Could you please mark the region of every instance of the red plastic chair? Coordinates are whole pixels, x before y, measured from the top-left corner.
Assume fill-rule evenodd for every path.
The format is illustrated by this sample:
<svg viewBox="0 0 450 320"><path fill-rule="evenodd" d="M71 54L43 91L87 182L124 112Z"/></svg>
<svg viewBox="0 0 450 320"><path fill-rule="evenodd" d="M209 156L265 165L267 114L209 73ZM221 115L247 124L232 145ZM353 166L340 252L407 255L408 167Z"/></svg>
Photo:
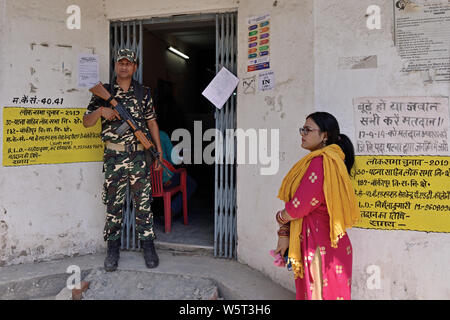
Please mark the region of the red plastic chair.
<svg viewBox="0 0 450 320"><path fill-rule="evenodd" d="M163 197L164 203L164 211L165 229L165 233L171 232L171 200L172 196L178 192L182 192L183 202L183 221L186 226L188 224L187 207L187 202L186 181L187 173L185 168L176 169L167 161L164 158L163 161L164 165L173 173L180 173L180 184L176 186L168 187L164 187L162 179L163 169L158 171L154 170L154 166L151 167L152 189L152 197Z"/></svg>

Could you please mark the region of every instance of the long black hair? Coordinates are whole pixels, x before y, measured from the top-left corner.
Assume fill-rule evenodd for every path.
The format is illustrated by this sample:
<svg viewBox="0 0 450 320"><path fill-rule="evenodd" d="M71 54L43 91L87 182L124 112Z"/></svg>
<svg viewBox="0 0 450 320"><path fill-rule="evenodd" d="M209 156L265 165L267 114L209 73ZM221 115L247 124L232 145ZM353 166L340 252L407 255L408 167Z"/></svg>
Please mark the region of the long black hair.
<svg viewBox="0 0 450 320"><path fill-rule="evenodd" d="M319 127L322 132L327 132L327 136L326 145L337 144L341 148L345 155L345 164L349 175L352 167L353 167L355 155L354 154L354 147L351 141L345 134L341 134L340 131L339 125L335 117L329 113L325 112L314 112L306 117L313 120Z"/></svg>

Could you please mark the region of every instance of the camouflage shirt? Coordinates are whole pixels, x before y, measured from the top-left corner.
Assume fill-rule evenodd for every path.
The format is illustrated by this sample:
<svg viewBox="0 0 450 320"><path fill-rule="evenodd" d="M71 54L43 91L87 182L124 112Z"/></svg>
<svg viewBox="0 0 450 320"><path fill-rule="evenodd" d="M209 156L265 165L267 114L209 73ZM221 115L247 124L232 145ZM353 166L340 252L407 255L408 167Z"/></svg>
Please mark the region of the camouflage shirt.
<svg viewBox="0 0 450 320"><path fill-rule="evenodd" d="M143 96L141 105L138 105L133 86L132 84L126 93L116 82L114 85L114 91L116 91L115 99L123 105L130 113L138 125L150 137L146 121L156 119L156 114L154 110L152 98L147 96L151 93L148 87L143 86ZM102 130L101 134L103 142L109 141L113 143L140 143L134 135L131 129L127 131L121 136L116 133L116 129L122 124L122 120L109 121L101 117ZM97 96L93 95L85 113L86 114L91 113L100 107L105 105L105 101Z"/></svg>

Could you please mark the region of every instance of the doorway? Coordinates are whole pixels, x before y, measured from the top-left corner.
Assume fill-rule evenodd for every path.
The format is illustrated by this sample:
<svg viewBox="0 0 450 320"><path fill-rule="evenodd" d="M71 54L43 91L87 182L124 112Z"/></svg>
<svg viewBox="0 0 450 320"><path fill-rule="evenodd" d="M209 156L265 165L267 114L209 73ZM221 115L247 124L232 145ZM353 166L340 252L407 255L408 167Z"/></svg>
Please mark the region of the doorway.
<svg viewBox="0 0 450 320"><path fill-rule="evenodd" d="M221 68L225 67L236 74L236 30L235 26L237 18L235 13L211 14L185 15L124 22L111 22L111 53L112 63L118 48L129 47L136 51L139 65L134 78L150 88L158 118L159 127L171 138L173 132L180 129L190 133L191 140L191 152L183 153L183 166L194 182L190 187L195 191L188 200L188 225L184 225L181 212L172 212L172 229L170 233L164 233L164 210L162 198L154 198L152 205L157 242L214 248L215 257L236 258L236 228L235 163L213 164L195 161L194 154L199 145L203 151L212 141L198 141L198 131L200 127L200 139L207 129L216 129L224 134L226 129L234 129L236 124L235 114L236 98L234 94L221 110L217 110L201 93ZM169 50L170 47L175 48L182 56ZM182 142L172 141L173 146ZM222 146L216 145L216 150ZM125 208L131 208L126 203ZM127 226L131 230L134 226Z"/></svg>
<svg viewBox="0 0 450 320"><path fill-rule="evenodd" d="M160 129L167 133L170 138L175 130L188 132L191 139L191 152L183 152L183 162L182 167L186 168L191 184L187 187L195 188L194 192L188 201L188 216L189 222L187 226L183 225L181 212L172 212L172 232L164 234L164 210L162 198L155 198L153 202L153 208L156 233L159 241L163 242L212 247L214 243L214 166L201 163L195 164L193 154L195 141L194 124L201 124L203 131L215 127L214 118L214 109L201 93L215 75L215 20L194 21L185 19L177 22L162 22L144 23L143 34L143 84L150 87L152 91ZM172 47L185 56L183 57L169 50ZM172 141L173 146L179 142ZM176 199L179 195L175 195L172 200Z"/></svg>

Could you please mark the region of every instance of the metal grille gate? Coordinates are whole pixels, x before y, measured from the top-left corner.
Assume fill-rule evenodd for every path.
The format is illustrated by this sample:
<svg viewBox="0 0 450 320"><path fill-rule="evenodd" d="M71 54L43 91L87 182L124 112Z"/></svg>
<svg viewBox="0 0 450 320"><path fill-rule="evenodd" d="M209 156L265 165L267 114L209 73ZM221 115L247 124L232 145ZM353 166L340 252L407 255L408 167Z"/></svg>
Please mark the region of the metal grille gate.
<svg viewBox="0 0 450 320"><path fill-rule="evenodd" d="M114 67L118 49L129 48L133 50L136 54L138 65L137 71L132 77L137 81L142 83L143 75L143 61L142 57L143 37L143 26L142 21L130 21L112 22L110 26L110 82L111 84L115 76ZM137 238L135 223L135 210L129 188L129 180L127 186L126 195L123 208L123 215L121 237L121 249L134 250L140 249L140 244Z"/></svg>
<svg viewBox="0 0 450 320"><path fill-rule="evenodd" d="M227 136L230 132L228 129L233 129L232 133L236 127L236 97L234 93L221 110L216 110L215 116L217 133L216 138L215 191L215 221L214 244L214 254L216 257L231 258L237 258L236 247L237 243L236 220L236 189L235 185L236 177L236 147L234 134ZM216 14L216 74L224 67L234 74L237 74L237 30L236 26L237 14L235 13ZM218 137L219 133L222 137Z"/></svg>
<svg viewBox="0 0 450 320"><path fill-rule="evenodd" d="M236 129L236 97L234 93L222 109L215 112L216 130L222 136L216 136L215 193L215 203L214 214L215 218L214 237L214 256L224 258L237 258L236 247L237 243L236 222L236 190L235 186L236 176L236 147L234 135L227 137L228 129ZM197 15L177 16L166 18L154 18L146 20L110 22L110 47L111 51L110 58L110 80L114 77L114 64L117 51L122 48L131 48L137 53L138 67L134 79L142 83L143 75L143 61L142 56L143 52L143 23L152 23L208 20L215 19L216 25L216 74L224 67L233 73L237 74L237 13L223 13L212 15ZM135 250L140 248L135 229L135 212L128 186L126 198L124 202L122 232L122 249ZM218 142L230 142L227 148L227 144Z"/></svg>

